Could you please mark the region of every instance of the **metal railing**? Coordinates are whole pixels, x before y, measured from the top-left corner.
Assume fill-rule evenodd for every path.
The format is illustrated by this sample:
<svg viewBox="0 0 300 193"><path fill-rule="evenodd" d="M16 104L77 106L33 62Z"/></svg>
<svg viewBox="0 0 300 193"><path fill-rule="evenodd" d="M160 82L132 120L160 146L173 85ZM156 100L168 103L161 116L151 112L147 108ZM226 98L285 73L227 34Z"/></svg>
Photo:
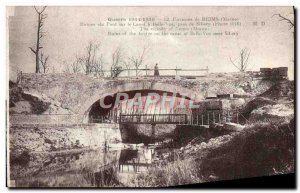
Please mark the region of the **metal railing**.
<svg viewBox="0 0 300 193"><path fill-rule="evenodd" d="M119 123L128 123L147 124L183 124L187 123L187 114L124 114L120 114L119 119Z"/></svg>
<svg viewBox="0 0 300 193"><path fill-rule="evenodd" d="M167 124L190 125L199 125L208 126L214 124L234 123L243 124L248 123L248 121L239 111L236 110L232 111L210 111L203 113L181 114L120 114L113 119L110 120L104 117L96 118L90 118L90 123L106 123L111 122L123 124Z"/></svg>
<svg viewBox="0 0 300 193"><path fill-rule="evenodd" d="M111 70L102 70L104 77L114 78L123 77L121 78L130 77L135 77L139 76L148 77L154 77L154 69L150 68L147 68L147 66L144 68L131 68L127 69ZM174 68L164 68L158 69L160 75L156 76L157 77L174 77L178 75L183 77L188 76L192 76L196 77L207 76L209 72L209 68L208 67L204 68L190 69L176 68L178 67ZM184 74L180 72L191 72L195 74ZM116 77L111 77L112 74L118 74L118 76ZM200 72L204 72L201 75ZM170 73L165 73L165 72L169 72Z"/></svg>

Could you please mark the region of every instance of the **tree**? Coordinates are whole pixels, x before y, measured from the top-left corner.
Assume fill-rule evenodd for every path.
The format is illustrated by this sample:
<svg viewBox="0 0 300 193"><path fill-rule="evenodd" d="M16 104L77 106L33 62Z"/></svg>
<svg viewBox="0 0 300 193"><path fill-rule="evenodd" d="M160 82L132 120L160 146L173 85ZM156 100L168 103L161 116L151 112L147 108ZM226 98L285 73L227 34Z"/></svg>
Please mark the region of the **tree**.
<svg viewBox="0 0 300 193"><path fill-rule="evenodd" d="M100 75L102 72L104 60L102 55L98 56L97 55L98 50L99 52L100 44L94 44L91 40L86 48L86 53L81 57L80 57L77 59L79 63L80 63L85 74L89 74L93 72L93 71L97 73L97 75Z"/></svg>
<svg viewBox="0 0 300 193"><path fill-rule="evenodd" d="M140 71L141 70L139 70L142 65L144 64L145 60L145 56L149 48L149 47L144 46L143 49L143 50L140 55L136 56L133 56L129 57L129 59L131 63L134 67L136 71L136 76L138 76L138 75Z"/></svg>
<svg viewBox="0 0 300 193"><path fill-rule="evenodd" d="M230 57L230 59L231 63L241 72L245 72L249 65L249 61L250 51L246 48L245 48L241 50L238 58L233 61Z"/></svg>
<svg viewBox="0 0 300 193"><path fill-rule="evenodd" d="M290 31L293 27L294 29L294 21L293 21L290 19L281 15L282 14L276 14L272 15L272 17L277 16L279 17L279 21L284 21L288 23L290 27L289 29ZM294 30L292 33L294 37ZM292 60L293 62L295 61L293 60Z"/></svg>
<svg viewBox="0 0 300 193"><path fill-rule="evenodd" d="M35 49L34 49L31 47L29 47L31 51L35 54L36 68L35 72L38 73L40 72L39 65L40 60L39 57L39 52L43 47L39 44L41 44L41 39L45 36L45 32L43 30L44 23L46 18L47 18L47 14L44 14L44 12L46 8L46 6L43 6L41 10L34 6L34 8L37 14L38 18L37 35L37 37Z"/></svg>
<svg viewBox="0 0 300 193"><path fill-rule="evenodd" d="M76 60L71 64L71 69L73 73L79 73L81 71L80 64L80 58L79 60L78 56L76 56Z"/></svg>
<svg viewBox="0 0 300 193"><path fill-rule="evenodd" d="M81 60L76 54L76 58L75 61L74 61L70 64L65 61L63 62L64 64L64 68L63 72L66 73L77 73L81 72Z"/></svg>
<svg viewBox="0 0 300 193"><path fill-rule="evenodd" d="M101 55L97 58L98 59L94 61L94 64L93 62L91 69L92 67L91 71L99 78L104 76L103 65L104 67L104 59L103 55Z"/></svg>
<svg viewBox="0 0 300 193"><path fill-rule="evenodd" d="M115 51L112 53L112 57L111 72L110 76L113 78L116 77L118 77L122 71L124 71L123 67L126 66L126 62L124 61L124 57L122 49L119 47L117 47Z"/></svg>
<svg viewBox="0 0 300 193"><path fill-rule="evenodd" d="M43 72L43 73L47 73L49 69L49 66L47 62L48 62L49 56L48 56L44 58L43 52L42 54L41 52L40 60Z"/></svg>
<svg viewBox="0 0 300 193"><path fill-rule="evenodd" d="M289 30L293 28L294 28L294 21L291 21L293 20L286 18L288 17L285 17L280 14L275 14L271 17L278 16L279 17L279 21L286 21L290 26Z"/></svg>

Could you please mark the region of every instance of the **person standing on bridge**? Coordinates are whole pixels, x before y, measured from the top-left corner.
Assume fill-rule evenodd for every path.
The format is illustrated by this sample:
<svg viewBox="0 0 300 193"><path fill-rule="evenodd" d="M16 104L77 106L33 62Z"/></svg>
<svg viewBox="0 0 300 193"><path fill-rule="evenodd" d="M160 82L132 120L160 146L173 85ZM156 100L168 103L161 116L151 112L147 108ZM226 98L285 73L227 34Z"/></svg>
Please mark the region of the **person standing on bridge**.
<svg viewBox="0 0 300 193"><path fill-rule="evenodd" d="M154 76L159 76L159 72L158 65L157 62L154 68Z"/></svg>

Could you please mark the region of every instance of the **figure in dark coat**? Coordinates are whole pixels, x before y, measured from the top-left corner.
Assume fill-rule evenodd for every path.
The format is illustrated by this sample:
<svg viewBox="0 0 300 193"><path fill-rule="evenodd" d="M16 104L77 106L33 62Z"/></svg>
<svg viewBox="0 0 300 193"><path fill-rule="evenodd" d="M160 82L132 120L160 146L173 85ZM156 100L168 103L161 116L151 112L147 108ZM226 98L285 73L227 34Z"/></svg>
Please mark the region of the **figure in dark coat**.
<svg viewBox="0 0 300 193"><path fill-rule="evenodd" d="M159 72L158 65L157 62L154 68L154 76L159 76Z"/></svg>

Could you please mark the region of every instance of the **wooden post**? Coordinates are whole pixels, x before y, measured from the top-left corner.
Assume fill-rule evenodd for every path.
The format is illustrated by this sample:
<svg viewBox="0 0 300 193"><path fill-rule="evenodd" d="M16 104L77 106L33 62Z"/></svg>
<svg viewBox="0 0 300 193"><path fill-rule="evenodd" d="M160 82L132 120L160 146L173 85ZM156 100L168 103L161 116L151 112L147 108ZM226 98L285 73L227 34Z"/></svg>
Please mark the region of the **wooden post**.
<svg viewBox="0 0 300 193"><path fill-rule="evenodd" d="M227 114L228 114L229 123L230 122L231 122L229 110Z"/></svg>
<svg viewBox="0 0 300 193"><path fill-rule="evenodd" d="M199 114L197 114L197 125L199 125Z"/></svg>
<svg viewBox="0 0 300 193"><path fill-rule="evenodd" d="M215 123L215 115L213 111L213 123Z"/></svg>
<svg viewBox="0 0 300 193"><path fill-rule="evenodd" d="M183 116L185 117L184 124L188 124L188 119L186 114Z"/></svg>
<svg viewBox="0 0 300 193"><path fill-rule="evenodd" d="M204 126L203 114L201 116L202 121L201 119L202 126L203 124Z"/></svg>
<svg viewBox="0 0 300 193"><path fill-rule="evenodd" d="M239 124L239 115L237 111L237 124Z"/></svg>
<svg viewBox="0 0 300 193"><path fill-rule="evenodd" d="M221 123L221 118L220 111L218 115L219 119L218 117L218 123Z"/></svg>
<svg viewBox="0 0 300 193"><path fill-rule="evenodd" d="M207 121L207 125L209 125L209 113L207 113L208 115Z"/></svg>
<svg viewBox="0 0 300 193"><path fill-rule="evenodd" d="M148 75L147 72L148 71L147 64L146 66L146 77Z"/></svg>
<svg viewBox="0 0 300 193"><path fill-rule="evenodd" d="M206 70L207 68L206 75L207 77L209 73L209 69L207 65Z"/></svg>
<svg viewBox="0 0 300 193"><path fill-rule="evenodd" d="M151 136L153 144L155 141L155 124L150 125L152 126L152 132Z"/></svg>

